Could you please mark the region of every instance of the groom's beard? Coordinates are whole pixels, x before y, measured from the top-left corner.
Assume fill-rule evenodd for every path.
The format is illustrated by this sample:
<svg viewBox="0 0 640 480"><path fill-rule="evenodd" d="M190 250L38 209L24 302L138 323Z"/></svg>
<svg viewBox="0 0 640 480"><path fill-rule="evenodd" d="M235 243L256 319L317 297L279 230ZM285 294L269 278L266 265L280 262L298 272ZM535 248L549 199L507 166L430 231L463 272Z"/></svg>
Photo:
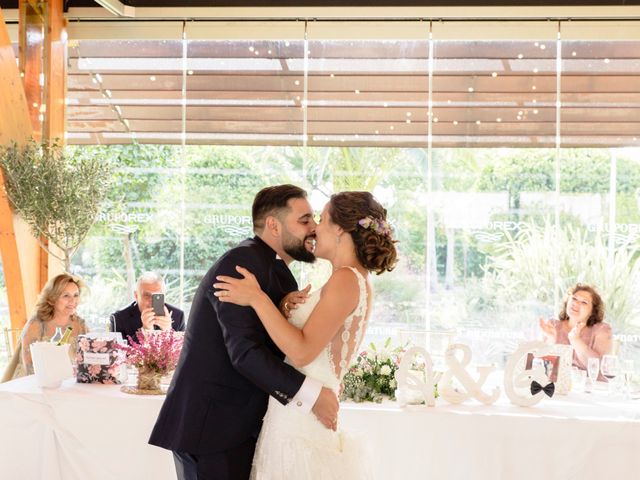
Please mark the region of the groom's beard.
<svg viewBox="0 0 640 480"><path fill-rule="evenodd" d="M316 258L313 252L309 251L305 245L307 241L315 239L315 235L308 235L302 241L285 230L283 240L283 250L295 260L301 261L307 263L315 263Z"/></svg>

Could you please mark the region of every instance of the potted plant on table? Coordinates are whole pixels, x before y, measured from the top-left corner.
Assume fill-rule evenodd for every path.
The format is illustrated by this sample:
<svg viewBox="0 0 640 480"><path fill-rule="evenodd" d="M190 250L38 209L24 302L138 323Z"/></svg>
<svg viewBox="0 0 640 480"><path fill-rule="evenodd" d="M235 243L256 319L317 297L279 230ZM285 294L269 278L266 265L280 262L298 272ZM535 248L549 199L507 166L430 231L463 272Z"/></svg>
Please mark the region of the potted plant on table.
<svg viewBox="0 0 640 480"><path fill-rule="evenodd" d="M176 369L183 343L183 332L167 331L153 331L145 334L141 329L136 333L137 341L129 337L129 345L118 344L118 349L125 353L120 362L135 367L138 371L137 383L136 387L123 386L121 390L127 393L144 394L163 394L160 384L161 378Z"/></svg>

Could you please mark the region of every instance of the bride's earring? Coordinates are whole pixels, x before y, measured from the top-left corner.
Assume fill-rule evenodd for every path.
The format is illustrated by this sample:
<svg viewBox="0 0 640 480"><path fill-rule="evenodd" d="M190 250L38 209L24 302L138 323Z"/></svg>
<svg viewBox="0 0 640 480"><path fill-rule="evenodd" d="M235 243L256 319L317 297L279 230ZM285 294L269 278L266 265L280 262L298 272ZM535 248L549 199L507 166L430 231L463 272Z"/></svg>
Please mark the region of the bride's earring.
<svg viewBox="0 0 640 480"><path fill-rule="evenodd" d="M336 244L339 244L340 242L340 235L336 235Z"/></svg>

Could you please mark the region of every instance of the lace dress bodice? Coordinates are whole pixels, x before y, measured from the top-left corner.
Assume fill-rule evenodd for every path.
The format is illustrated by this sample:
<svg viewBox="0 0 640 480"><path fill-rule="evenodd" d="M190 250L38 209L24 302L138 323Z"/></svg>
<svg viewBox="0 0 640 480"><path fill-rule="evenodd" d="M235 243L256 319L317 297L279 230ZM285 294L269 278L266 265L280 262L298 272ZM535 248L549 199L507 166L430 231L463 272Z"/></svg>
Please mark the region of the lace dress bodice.
<svg viewBox="0 0 640 480"><path fill-rule="evenodd" d="M359 299L356 308L345 320L343 325L331 341L312 362L305 366L297 369L302 373L321 382L327 387L337 392L341 382L362 340L367 318L367 293L366 280L358 270L352 267L346 267L353 271L358 280L359 290ZM299 308L295 310L289 320L296 327L302 329L320 299L321 290L314 291L304 304L300 304Z"/></svg>
<svg viewBox="0 0 640 480"><path fill-rule="evenodd" d="M365 442L358 436L341 430L335 431L325 428L311 412L304 413L291 406L284 406L271 396L256 448L251 475L251 480L372 480L376 476L371 470ZM359 297L356 308L346 319L338 332L313 361L298 370L337 392L343 377L363 337L367 320L367 290L365 278L355 269L350 267L358 279ZM303 328L320 299L321 291L316 291L294 311L289 321L298 328Z"/></svg>

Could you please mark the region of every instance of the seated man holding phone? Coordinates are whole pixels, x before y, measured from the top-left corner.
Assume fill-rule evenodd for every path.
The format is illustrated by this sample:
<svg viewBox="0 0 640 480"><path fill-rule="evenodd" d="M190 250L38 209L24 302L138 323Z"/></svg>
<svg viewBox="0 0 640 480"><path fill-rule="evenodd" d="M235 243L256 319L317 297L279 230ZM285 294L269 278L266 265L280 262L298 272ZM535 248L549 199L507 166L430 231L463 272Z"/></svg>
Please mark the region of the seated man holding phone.
<svg viewBox="0 0 640 480"><path fill-rule="evenodd" d="M128 340L128 336L136 340L136 333L141 327L145 330L166 330L185 331L184 312L177 308L164 302L165 286L163 277L153 272L145 272L139 277L134 294L135 300L132 304L112 314L110 318L110 331L115 332L121 332L124 339Z"/></svg>

